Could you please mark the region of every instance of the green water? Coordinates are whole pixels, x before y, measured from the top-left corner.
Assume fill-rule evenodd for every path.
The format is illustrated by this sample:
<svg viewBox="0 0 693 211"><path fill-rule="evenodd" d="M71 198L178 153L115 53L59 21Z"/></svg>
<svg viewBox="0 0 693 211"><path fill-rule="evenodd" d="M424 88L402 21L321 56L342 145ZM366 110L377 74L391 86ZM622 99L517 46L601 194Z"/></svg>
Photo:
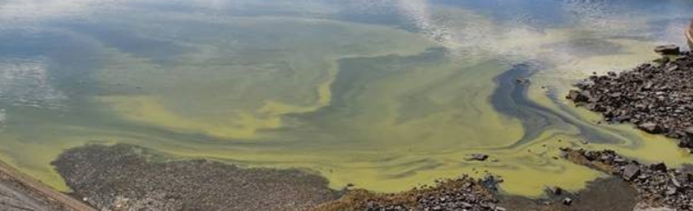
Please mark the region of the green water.
<svg viewBox="0 0 693 211"><path fill-rule="evenodd" d="M555 158L558 147L577 146L597 149L610 148L647 161L662 160L673 166L691 161L690 156L666 138L645 135L626 125L597 125L598 116L574 107L562 98L573 82L592 73L626 69L656 57L650 50L656 43L685 43L684 37L675 35L677 26L686 26L683 17L693 4L674 0L663 3L674 15L655 14L641 9L653 6L645 1L607 4L567 1L531 1L501 10L489 1L448 2L406 1L213 1L173 2L155 1L53 1L39 5L33 1L0 1L0 107L0 159L61 190L69 190L50 164L63 150L89 143L128 143L151 148L174 159L205 158L251 167L304 168L326 176L336 190L351 182L362 188L385 192L399 191L463 173L482 176L486 170L506 177L502 189L508 193L538 197L546 185L557 185L573 191L584 187L585 183L605 175ZM469 153L487 153L498 162L471 162L463 160ZM530 78L530 86L516 85L515 77ZM539 5L545 7L527 11L522 9ZM626 14L612 12L634 10Z"/></svg>

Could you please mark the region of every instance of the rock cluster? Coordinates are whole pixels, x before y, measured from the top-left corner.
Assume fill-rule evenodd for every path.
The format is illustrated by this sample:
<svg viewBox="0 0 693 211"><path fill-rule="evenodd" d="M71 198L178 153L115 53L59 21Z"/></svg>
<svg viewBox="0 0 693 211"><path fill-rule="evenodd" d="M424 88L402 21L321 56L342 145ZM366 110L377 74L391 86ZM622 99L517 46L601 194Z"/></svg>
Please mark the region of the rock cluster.
<svg viewBox="0 0 693 211"><path fill-rule="evenodd" d="M435 192L424 194L422 194L418 201L418 210L429 211L458 210L480 211L484 210L499 211L505 211L505 209L496 205L498 200L488 195L479 192L479 188L495 191L500 180L496 177L492 176L488 176L475 182L473 181L468 181L454 191L450 192Z"/></svg>
<svg viewBox="0 0 693 211"><path fill-rule="evenodd" d="M581 150L563 149L567 158L579 164L588 165L618 176L627 181L638 190L640 200L645 202L654 207L669 207L678 210L693 210L693 171L681 169L668 168L664 163L648 164L640 163L634 160L630 160L610 150L598 151L589 151Z"/></svg>
<svg viewBox="0 0 693 211"><path fill-rule="evenodd" d="M456 179L438 181L436 185L423 187L405 192L394 194L383 194L365 193L365 190L356 190L348 191L346 195L340 200L319 207L314 211L343 211L347 210L384 211L456 211L460 210L473 211L505 211L506 209L497 205L499 201L494 193L497 193L497 185L503 180L498 177L492 176L487 176L481 179L475 179L465 175Z"/></svg>
<svg viewBox="0 0 693 211"><path fill-rule="evenodd" d="M616 123L627 122L633 123L640 129L652 134L663 134L669 137L681 139L679 146L693 150L693 82L693 53L689 52L678 53L678 47L673 46L661 46L656 49L659 53L678 54L674 56L666 56L659 59L660 64L643 64L631 70L618 73L610 72L606 75L594 75L576 85L580 90L571 90L566 98L575 102L577 106L582 106L590 110L602 113L607 121Z"/></svg>

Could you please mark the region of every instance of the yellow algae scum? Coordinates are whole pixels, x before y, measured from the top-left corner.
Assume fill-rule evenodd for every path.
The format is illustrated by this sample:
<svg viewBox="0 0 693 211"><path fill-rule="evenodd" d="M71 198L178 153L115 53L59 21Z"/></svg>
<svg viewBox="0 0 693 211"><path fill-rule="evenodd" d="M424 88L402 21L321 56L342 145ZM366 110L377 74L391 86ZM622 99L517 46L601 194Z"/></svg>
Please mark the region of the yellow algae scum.
<svg viewBox="0 0 693 211"><path fill-rule="evenodd" d="M117 19L97 19L94 25L50 29L54 33L81 40L71 44L89 50L98 63L88 67L94 70L80 79L65 78L66 90L83 90L72 101L56 111L37 110L32 107L7 107L5 132L0 133L0 150L3 159L27 173L62 190L68 189L49 164L65 149L89 143L128 143L154 149L174 159L205 158L251 167L300 168L315 171L328 178L332 187L338 189L350 184L379 192L395 192L430 183L437 179L469 174L477 176L490 172L504 176L503 191L510 194L540 197L545 186L559 186L569 190L580 190L587 182L605 175L556 158L560 147L610 148L646 160L662 160L673 166L690 161L690 157L665 138L645 136L627 126L598 125L595 115L573 107L562 98L574 81L596 71L621 70L648 60L651 43L612 36L605 32L597 33L589 26L547 28L539 32L522 25L499 25L484 15L461 9L430 7L435 14L451 18L449 23L438 25L425 13L409 12L423 15L412 28L319 18L274 16L224 17L171 12L127 14ZM486 153L492 158L487 162L466 161L465 157L473 153ZM529 79L530 83L516 83L518 79ZM624 24L640 25L637 19Z"/></svg>

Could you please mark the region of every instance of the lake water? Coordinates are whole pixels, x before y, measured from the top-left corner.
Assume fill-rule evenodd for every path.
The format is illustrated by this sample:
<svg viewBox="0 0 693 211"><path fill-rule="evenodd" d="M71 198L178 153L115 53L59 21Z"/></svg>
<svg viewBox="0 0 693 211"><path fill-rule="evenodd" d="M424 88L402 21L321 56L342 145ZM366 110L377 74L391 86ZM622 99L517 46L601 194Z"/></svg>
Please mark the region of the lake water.
<svg viewBox="0 0 693 211"><path fill-rule="evenodd" d="M69 190L50 164L65 149L92 143L108 144L125 143L151 148L174 159L207 158L249 167L302 168L325 175L335 189L350 183L373 191L394 192L465 173L481 177L487 171L504 176L503 192L538 197L546 185L556 185L575 191L603 174L555 158L560 147L577 146L595 149L611 148L646 161L663 160L673 166L692 161L688 153L677 148L672 140L643 134L626 125L597 124L599 116L573 106L563 98L574 82L591 74L627 69L656 58L652 50L656 44L685 44L684 30L693 16L693 2L684 0L628 0L606 1L570 0L349 0L232 0L0 0L0 159L61 190ZM471 153L487 153L495 162L473 162L463 159ZM515 83L517 78L529 78L529 85Z"/></svg>

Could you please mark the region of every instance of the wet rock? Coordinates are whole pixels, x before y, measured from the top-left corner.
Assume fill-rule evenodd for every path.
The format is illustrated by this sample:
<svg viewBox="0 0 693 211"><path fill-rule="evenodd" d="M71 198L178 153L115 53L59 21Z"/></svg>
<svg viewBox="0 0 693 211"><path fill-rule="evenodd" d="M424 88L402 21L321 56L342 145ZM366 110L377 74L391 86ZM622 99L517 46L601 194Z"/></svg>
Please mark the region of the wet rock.
<svg viewBox="0 0 693 211"><path fill-rule="evenodd" d="M652 122L647 122L639 125L638 124L638 128L643 130L649 133L654 134L658 134L663 132L661 127L657 124Z"/></svg>
<svg viewBox="0 0 693 211"><path fill-rule="evenodd" d="M686 148L693 148L693 139L687 137L680 140L679 139L678 145L679 147Z"/></svg>
<svg viewBox="0 0 693 211"><path fill-rule="evenodd" d="M484 161L488 159L489 157L489 156L485 154L480 154L476 153L468 156L465 160L470 161Z"/></svg>
<svg viewBox="0 0 693 211"><path fill-rule="evenodd" d="M520 84L526 85L531 83L532 82L528 79L524 78L520 78L516 79L516 81L519 85Z"/></svg>
<svg viewBox="0 0 693 211"><path fill-rule="evenodd" d="M640 167L634 164L630 164L630 165L625 166L623 170L622 177L627 180L630 181L634 179L638 176L640 175Z"/></svg>
<svg viewBox="0 0 693 211"><path fill-rule="evenodd" d="M561 195L563 193L563 189L559 187L553 186L551 187L549 187L549 192L554 195Z"/></svg>
<svg viewBox="0 0 693 211"><path fill-rule="evenodd" d="M660 45L662 46L658 46L653 50L657 53L664 55L679 55L680 53L680 49L678 46L674 45Z"/></svg>
<svg viewBox="0 0 693 211"><path fill-rule="evenodd" d="M666 171L667 169L667 168L666 164L662 163L658 163L650 165L650 169L652 169L654 171Z"/></svg>
<svg viewBox="0 0 693 211"><path fill-rule="evenodd" d="M568 205L568 206L572 204L573 202L574 201L570 198L566 197L562 202L564 205Z"/></svg>
<svg viewBox="0 0 693 211"><path fill-rule="evenodd" d="M688 127L684 129L684 131L685 135L689 137L693 137L693 127Z"/></svg>
<svg viewBox="0 0 693 211"><path fill-rule="evenodd" d="M579 91L575 90L571 90L568 95L567 98L568 99L570 99L576 102L585 102L589 99Z"/></svg>

